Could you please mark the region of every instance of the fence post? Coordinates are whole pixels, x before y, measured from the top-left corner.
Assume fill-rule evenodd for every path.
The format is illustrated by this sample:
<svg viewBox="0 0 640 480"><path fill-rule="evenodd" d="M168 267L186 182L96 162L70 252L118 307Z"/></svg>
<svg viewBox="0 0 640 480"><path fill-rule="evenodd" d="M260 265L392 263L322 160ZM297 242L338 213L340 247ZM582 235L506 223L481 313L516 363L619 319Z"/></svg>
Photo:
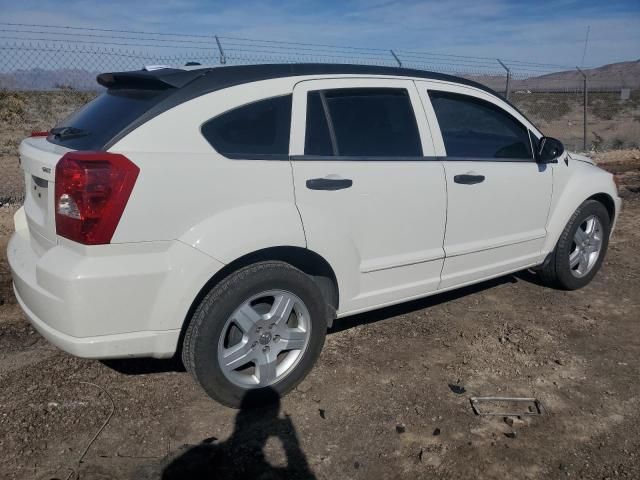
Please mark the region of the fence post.
<svg viewBox="0 0 640 480"><path fill-rule="evenodd" d="M402 63L399 58L393 50L391 49L390 51L392 55L398 64L399 67L402 67Z"/></svg>
<svg viewBox="0 0 640 480"><path fill-rule="evenodd" d="M500 64L506 71L506 80L505 97L508 101L509 100L510 94L510 88L511 72L509 68L498 58L497 60Z"/></svg>
<svg viewBox="0 0 640 480"><path fill-rule="evenodd" d="M221 43L217 35L214 36L218 47L220 56L219 58L220 64L226 64L226 58L225 54L221 45Z"/></svg>
<svg viewBox="0 0 640 480"><path fill-rule="evenodd" d="M586 151L587 149L587 111L588 97L587 80L587 76L585 72L578 67L576 67L577 71L582 75L583 79L583 99L584 103L583 112L583 150Z"/></svg>

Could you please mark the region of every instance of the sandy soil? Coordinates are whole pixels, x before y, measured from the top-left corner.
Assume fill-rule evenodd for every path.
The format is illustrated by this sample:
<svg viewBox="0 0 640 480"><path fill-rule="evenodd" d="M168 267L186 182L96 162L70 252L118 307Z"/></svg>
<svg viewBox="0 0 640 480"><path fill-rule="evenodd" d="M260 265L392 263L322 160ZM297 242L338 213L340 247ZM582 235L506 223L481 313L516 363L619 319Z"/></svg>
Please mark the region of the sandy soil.
<svg viewBox="0 0 640 480"><path fill-rule="evenodd" d="M163 479L182 478L568 478L640 478L640 382L640 255L640 164L631 153L620 158L609 156L600 160L623 179L624 208L605 263L590 286L572 293L540 287L534 274L526 272L423 300L342 320L331 330L318 365L296 391L282 399L279 408L258 412L230 410L217 404L204 395L176 361L131 360L105 363L74 358L52 347L29 326L12 297L4 256L14 206L0 209L0 479L107 478ZM471 412L470 397L476 395L534 396L544 404L545 413L508 426L503 417L480 417Z"/></svg>

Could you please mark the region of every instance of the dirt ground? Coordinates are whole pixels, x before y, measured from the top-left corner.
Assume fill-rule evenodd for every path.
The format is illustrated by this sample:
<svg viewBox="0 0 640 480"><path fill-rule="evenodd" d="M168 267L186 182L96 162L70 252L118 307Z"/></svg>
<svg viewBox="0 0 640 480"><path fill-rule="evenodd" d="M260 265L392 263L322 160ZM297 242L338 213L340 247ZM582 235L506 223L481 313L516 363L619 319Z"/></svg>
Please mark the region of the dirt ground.
<svg viewBox="0 0 640 480"><path fill-rule="evenodd" d="M177 362L145 360L103 362L77 359L54 348L29 326L13 297L4 255L15 207L0 207L0 479L81 479L276 478L528 478L640 479L640 254L640 156L636 150L600 156L601 163L621 176L624 207L605 262L592 284L580 291L566 292L540 287L534 274L526 272L422 300L341 320L329 334L322 356L309 377L277 407L264 411L230 410L207 398ZM481 417L472 413L470 396L530 396L541 400L546 413L507 425L503 417Z"/></svg>

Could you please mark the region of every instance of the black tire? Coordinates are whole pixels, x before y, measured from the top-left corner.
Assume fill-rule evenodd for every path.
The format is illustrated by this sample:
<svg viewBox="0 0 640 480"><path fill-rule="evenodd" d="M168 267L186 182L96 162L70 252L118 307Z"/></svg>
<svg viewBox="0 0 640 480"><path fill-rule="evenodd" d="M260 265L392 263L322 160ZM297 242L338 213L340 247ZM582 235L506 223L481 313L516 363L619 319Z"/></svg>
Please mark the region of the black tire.
<svg viewBox="0 0 640 480"><path fill-rule="evenodd" d="M537 270L542 280L546 285L566 290L577 290L589 284L598 271L604 259L608 246L610 230L610 220L608 212L602 203L595 200L588 200L579 206L570 219L564 229L553 252L544 264ZM591 215L595 215L599 219L603 229L603 238L599 256L590 271L584 277L577 277L571 271L569 263L569 255L572 248L574 235L583 222Z"/></svg>
<svg viewBox="0 0 640 480"><path fill-rule="evenodd" d="M277 261L267 261L250 265L231 274L212 288L196 309L185 333L182 352L183 364L210 397L229 407L239 408L244 397L250 390L252 400L258 407L262 400L266 401L274 397L274 391L280 396L286 394L302 381L314 365L323 347L327 328L327 309L322 295L317 285L308 275L286 263ZM310 316L311 332L307 346L296 366L283 378L267 387L261 388L243 388L234 384L226 378L218 363L218 348L220 336L227 320L244 301L262 292L275 289L281 289L293 293L305 304Z"/></svg>

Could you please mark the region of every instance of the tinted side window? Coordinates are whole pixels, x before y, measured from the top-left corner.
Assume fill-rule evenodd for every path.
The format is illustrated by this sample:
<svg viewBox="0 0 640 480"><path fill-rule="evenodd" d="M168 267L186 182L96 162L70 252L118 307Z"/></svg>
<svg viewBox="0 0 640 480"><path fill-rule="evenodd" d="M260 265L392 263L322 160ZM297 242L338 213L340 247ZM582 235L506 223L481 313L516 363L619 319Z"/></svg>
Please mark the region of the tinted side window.
<svg viewBox="0 0 640 480"><path fill-rule="evenodd" d="M464 95L430 90L429 94L442 133L448 157L532 159L531 144L527 129L519 122L506 112L494 104L472 97Z"/></svg>
<svg viewBox="0 0 640 480"><path fill-rule="evenodd" d="M305 155L329 156L333 155L333 151L331 137L320 93L319 91L312 91L307 94L306 130L305 143L305 151Z"/></svg>
<svg viewBox="0 0 640 480"><path fill-rule="evenodd" d="M312 108L314 112L323 111L321 95L324 95L331 122L317 120L317 132L309 131L310 123L308 112L308 122L306 146L310 145L311 135L316 145L323 145L323 151L328 153L327 136L331 142L331 134L324 131L324 126L333 131L336 143L334 151L341 156L386 157L417 157L423 155L416 121L408 93L405 89L379 88L346 88L321 91L316 101L313 97L307 109Z"/></svg>
<svg viewBox="0 0 640 480"><path fill-rule="evenodd" d="M224 155L234 157L258 155L269 155L288 156L289 147L292 95L287 95L259 101L229 111L206 122L201 129L203 135L216 151Z"/></svg>

